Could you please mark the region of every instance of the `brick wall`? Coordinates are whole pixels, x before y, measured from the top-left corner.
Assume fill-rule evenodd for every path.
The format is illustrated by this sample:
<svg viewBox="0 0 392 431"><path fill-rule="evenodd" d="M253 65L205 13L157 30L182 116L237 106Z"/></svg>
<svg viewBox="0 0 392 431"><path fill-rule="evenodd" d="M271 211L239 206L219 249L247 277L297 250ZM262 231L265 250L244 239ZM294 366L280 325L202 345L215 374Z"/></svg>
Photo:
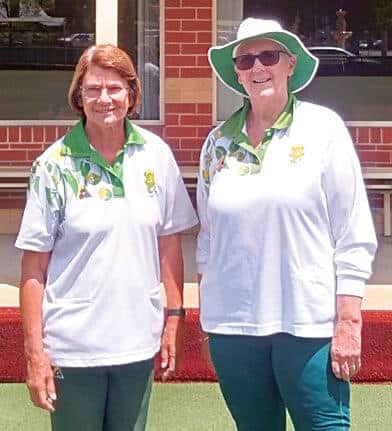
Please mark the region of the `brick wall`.
<svg viewBox="0 0 392 431"><path fill-rule="evenodd" d="M212 73L208 63L206 53L212 42L212 0L165 0L165 66L164 77L165 111L164 126L147 126L147 128L161 135L172 148L179 163L186 165L195 165L198 161L200 146L212 126ZM68 127L52 126L11 126L9 127L0 127L0 165L29 165L33 159L49 145L65 133Z"/></svg>
<svg viewBox="0 0 392 431"><path fill-rule="evenodd" d="M179 163L186 165L198 164L200 145L212 127L212 73L207 60L207 52L212 43L212 0L166 0L165 5L165 126L163 130L163 136L172 148Z"/></svg>
<svg viewBox="0 0 392 431"><path fill-rule="evenodd" d="M165 106L165 126L147 126L147 128L160 135L169 143L177 157L178 162L183 165L197 165L201 145L205 137L212 127L212 103L189 103L167 102ZM53 142L64 134L70 128L65 126L0 126L0 166L26 166ZM348 127L356 147L362 166L388 166L392 164L392 127Z"/></svg>
<svg viewBox="0 0 392 431"><path fill-rule="evenodd" d="M180 165L197 165L201 144L212 127L212 109L213 87L212 73L207 61L207 51L212 42L212 0L165 0L165 39L164 102L165 114L163 126L148 126L149 129L161 135L172 148ZM33 159L55 140L66 132L67 127L59 126L2 126L0 130L0 165L29 165ZM380 166L392 164L392 128L370 127L349 127L362 164L368 166ZM23 200L22 195L15 193L10 194L3 192L0 196L0 208L20 206Z"/></svg>
<svg viewBox="0 0 392 431"><path fill-rule="evenodd" d="M362 166L387 166L392 164L392 127L357 127L353 128L350 128L356 147Z"/></svg>

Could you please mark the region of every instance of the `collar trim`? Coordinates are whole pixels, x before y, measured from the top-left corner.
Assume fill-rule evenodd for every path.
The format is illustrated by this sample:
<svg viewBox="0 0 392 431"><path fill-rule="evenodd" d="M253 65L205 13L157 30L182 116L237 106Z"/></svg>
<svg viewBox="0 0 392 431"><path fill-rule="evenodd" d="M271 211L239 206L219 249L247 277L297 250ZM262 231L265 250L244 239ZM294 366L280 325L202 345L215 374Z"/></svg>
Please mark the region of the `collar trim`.
<svg viewBox="0 0 392 431"><path fill-rule="evenodd" d="M85 130L83 120L80 120L77 124L68 131L64 137L62 145L61 154L76 157L84 157L89 158L93 152L97 152L90 146ZM146 143L144 138L128 118L126 118L124 127L125 127L126 140L122 148L126 148L128 146L133 144L138 145L142 145Z"/></svg>
<svg viewBox="0 0 392 431"><path fill-rule="evenodd" d="M247 115L251 107L249 99L245 99L243 106L224 122L215 133L216 139L225 136L231 138L235 138L243 131ZM283 111L270 129L280 130L289 128L292 123L297 100L295 96L291 93L289 93L289 98Z"/></svg>

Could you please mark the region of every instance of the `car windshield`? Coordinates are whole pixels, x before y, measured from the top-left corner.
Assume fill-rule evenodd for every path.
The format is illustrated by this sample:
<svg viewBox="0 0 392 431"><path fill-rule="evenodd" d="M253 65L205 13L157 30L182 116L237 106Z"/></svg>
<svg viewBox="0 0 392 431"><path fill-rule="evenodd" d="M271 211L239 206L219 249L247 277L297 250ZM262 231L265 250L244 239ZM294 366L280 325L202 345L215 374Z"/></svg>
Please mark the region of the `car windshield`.
<svg viewBox="0 0 392 431"><path fill-rule="evenodd" d="M390 69L392 65L390 62L389 64L389 69L386 65L379 57L374 57L367 55L356 54L340 47L328 46L311 46L307 48L313 55L319 58L319 62L318 75L353 75L362 76L385 75L392 73Z"/></svg>

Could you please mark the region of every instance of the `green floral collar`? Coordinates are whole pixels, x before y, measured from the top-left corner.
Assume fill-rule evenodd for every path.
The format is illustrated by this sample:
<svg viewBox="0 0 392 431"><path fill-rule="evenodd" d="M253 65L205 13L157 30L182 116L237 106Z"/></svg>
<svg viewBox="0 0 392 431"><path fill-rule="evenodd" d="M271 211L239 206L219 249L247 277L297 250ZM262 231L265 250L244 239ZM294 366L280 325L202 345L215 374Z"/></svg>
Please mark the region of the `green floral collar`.
<svg viewBox="0 0 392 431"><path fill-rule="evenodd" d="M62 155L68 155L74 157L85 157L90 158L96 151L91 147L86 134L83 121L81 120L65 135L62 147ZM132 144L140 145L145 143L144 139L134 126L130 120L126 118L125 123L126 142L123 147L124 148Z"/></svg>
<svg viewBox="0 0 392 431"><path fill-rule="evenodd" d="M241 139L243 139L242 133L245 123L247 115L251 107L249 99L246 99L243 106L237 111L227 120L222 125L217 131L217 137L227 136L228 137L235 138L241 135ZM292 93L289 93L289 97L284 109L271 128L275 130L287 129L291 124L293 120L293 114L297 99Z"/></svg>

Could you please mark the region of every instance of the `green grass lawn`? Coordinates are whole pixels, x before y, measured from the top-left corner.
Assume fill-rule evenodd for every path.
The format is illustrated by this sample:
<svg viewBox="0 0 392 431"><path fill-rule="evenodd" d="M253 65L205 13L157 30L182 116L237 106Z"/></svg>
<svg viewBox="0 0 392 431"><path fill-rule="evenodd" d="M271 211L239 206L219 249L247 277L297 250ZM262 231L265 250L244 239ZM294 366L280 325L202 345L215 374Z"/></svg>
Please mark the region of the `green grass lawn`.
<svg viewBox="0 0 392 431"><path fill-rule="evenodd" d="M226 409L217 385L206 383L193 383L189 384L155 384L153 390L147 431L234 431L235 427ZM392 431L392 385L353 385L352 392L352 431ZM30 403L27 390L23 384L0 384L0 431L50 431L48 415L43 411L33 407ZM289 424L287 429L293 431L293 427Z"/></svg>

